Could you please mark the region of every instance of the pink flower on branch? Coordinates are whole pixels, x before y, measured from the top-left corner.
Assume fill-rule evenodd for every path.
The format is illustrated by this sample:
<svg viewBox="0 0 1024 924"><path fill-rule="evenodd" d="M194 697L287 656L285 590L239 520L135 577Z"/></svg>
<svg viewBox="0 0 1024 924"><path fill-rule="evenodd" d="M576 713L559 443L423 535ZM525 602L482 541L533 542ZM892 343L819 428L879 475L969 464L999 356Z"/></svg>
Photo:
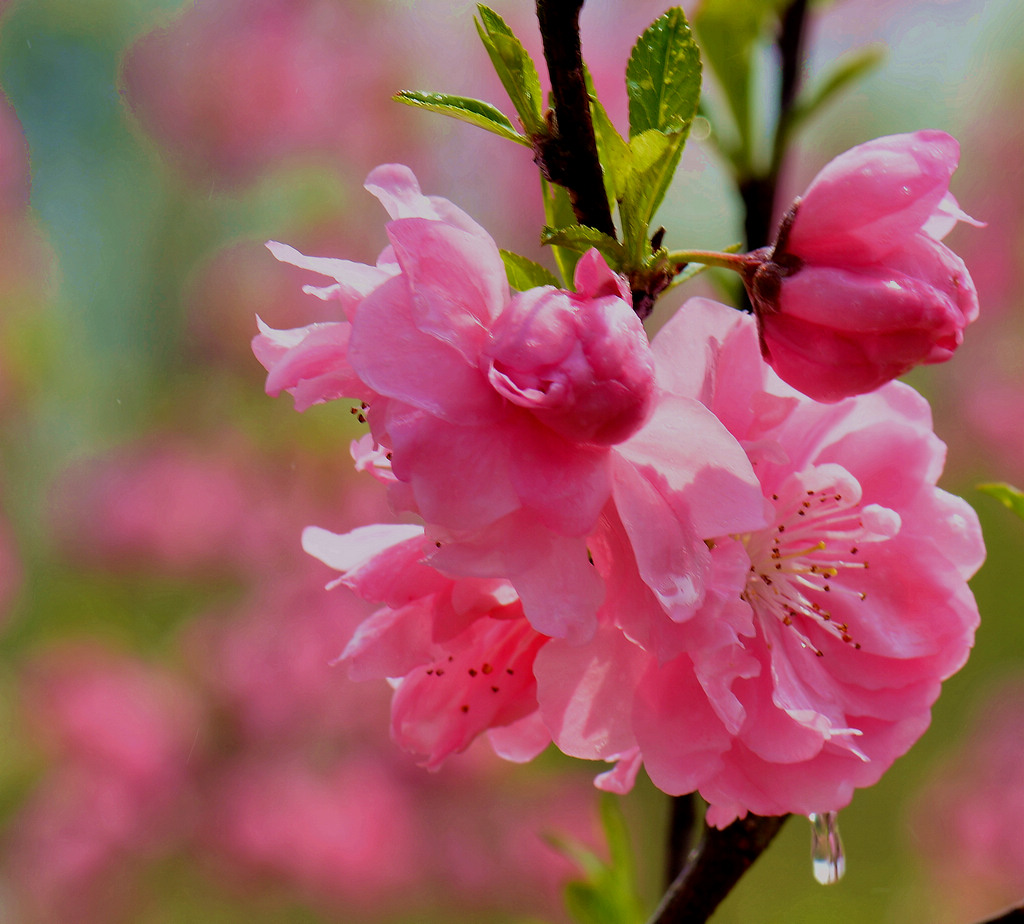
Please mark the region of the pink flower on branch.
<svg viewBox="0 0 1024 924"><path fill-rule="evenodd" d="M354 680L399 678L392 703L392 736L405 749L422 756L424 765L436 770L448 756L465 750L480 734L488 730L497 753L516 762L532 759L551 739L538 721L533 660L550 638L535 631L524 617L521 603L508 581L476 579L451 580L422 562L429 544L419 526L365 526L340 536L312 526L303 533L303 548L343 574L338 580L363 598L385 605L360 625L341 657Z"/></svg>
<svg viewBox="0 0 1024 924"><path fill-rule="evenodd" d="M944 460L944 445L933 435L927 403L905 385L891 384L873 394L823 406L789 390L760 362L754 326L748 319L712 302L694 299L663 329L655 343L656 358L673 357L676 374L658 380L667 389L700 398L746 447L762 487L768 526L714 538L705 600L693 617L673 623L629 556L623 528L613 523L605 547L595 546L595 561L610 589L595 641L575 648L555 639L539 653L535 666L541 710L557 744L571 755L622 761L605 786L627 788L641 758L655 785L674 795L698 790L710 804L708 822L721 827L749 812L764 815L834 811L848 803L855 788L872 784L924 732L941 682L963 665L973 640L978 611L966 583L984 558L977 518L966 503L934 486Z"/></svg>
<svg viewBox="0 0 1024 924"><path fill-rule="evenodd" d="M872 390L919 364L947 361L962 342L964 328L977 317L979 301L965 263L940 241L960 219L976 223L961 211L947 187L959 160L959 146L951 136L934 130L879 138L856 147L835 158L815 178L784 221L775 246L756 252L759 261L746 281L759 323L762 353L781 378L809 396L828 403Z"/></svg>
<svg viewBox="0 0 1024 924"><path fill-rule="evenodd" d="M279 258L333 278L336 284L308 292L340 301L344 319L290 331L261 330L253 350L268 369L268 392L291 391L299 409L344 395L359 399L373 439L356 444L357 463L388 480L393 507L422 515L430 542L424 553L434 567L452 576L505 579L513 585L528 619L538 632L583 642L593 634L604 587L590 560L587 539L610 503L627 526L656 518L664 530L657 542L645 537L640 554L659 593L691 608L700 602L709 557L703 538L758 526L762 517L755 477L740 446L706 408L690 397L665 396L655 388L654 361L641 323L632 311L627 286L594 250L579 260L573 293L547 287L511 294L498 248L482 228L446 200L424 197L408 168L387 165L372 172L366 183L394 219L387 227L390 243L374 266L303 256L279 244L270 245Z"/></svg>

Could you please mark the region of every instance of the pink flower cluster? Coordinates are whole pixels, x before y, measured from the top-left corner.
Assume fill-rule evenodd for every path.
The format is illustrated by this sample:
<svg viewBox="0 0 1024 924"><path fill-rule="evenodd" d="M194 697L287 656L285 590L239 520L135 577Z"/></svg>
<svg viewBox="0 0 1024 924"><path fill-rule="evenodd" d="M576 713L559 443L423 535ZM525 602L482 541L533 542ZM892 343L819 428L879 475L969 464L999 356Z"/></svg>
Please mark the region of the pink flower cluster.
<svg viewBox="0 0 1024 924"><path fill-rule="evenodd" d="M511 292L498 249L484 230L446 200L424 197L408 169L390 165L373 171L366 185L391 214L387 246L374 266L304 255L272 243L274 256L335 280L309 293L339 303L337 320L279 332L262 325L253 348L268 371L267 392L290 391L298 409L347 396L370 432L352 446L357 465L387 483L394 510L418 515L424 525L366 526L342 536L311 526L303 547L342 574L338 581L381 607L361 625L342 656L353 678L392 678L392 736L432 768L485 732L499 755L527 761L552 740L569 755L614 763L597 785L625 792L642 765L658 787L674 795L698 790L710 804L709 823L722 826L747 813L832 812L848 803L855 788L872 784L925 730L941 681L963 665L978 617L967 582L984 557L976 516L964 502L935 487L945 457L925 401L901 383L825 406L791 389L764 364L753 319L707 300L690 300L650 344L631 308L628 288L593 250L579 261L573 293L547 287Z"/></svg>

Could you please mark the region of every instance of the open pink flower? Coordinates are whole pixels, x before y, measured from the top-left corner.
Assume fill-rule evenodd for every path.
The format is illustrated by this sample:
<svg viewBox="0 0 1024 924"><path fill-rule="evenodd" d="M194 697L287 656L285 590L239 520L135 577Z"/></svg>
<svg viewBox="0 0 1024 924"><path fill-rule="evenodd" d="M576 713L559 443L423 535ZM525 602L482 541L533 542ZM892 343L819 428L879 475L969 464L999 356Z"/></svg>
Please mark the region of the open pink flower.
<svg viewBox="0 0 1024 924"><path fill-rule="evenodd" d="M434 548L427 548L432 565L452 576L507 579L515 588L528 619L543 634L583 641L594 633L603 586L588 554L587 539L610 501L627 524L655 518L666 530L642 549L661 592L698 603L708 560L704 537L756 526L761 514L755 479L741 448L709 411L692 398L667 398L655 389L655 370L647 337L631 306L627 284L592 250L578 261L574 293L547 287L511 294L498 248L484 230L446 200L424 197L408 168L386 165L372 172L366 184L394 217L387 227L390 244L373 267L336 260L305 257L280 244L270 245L279 258L334 278L337 283L312 294L340 301L345 319L291 331L262 330L253 348L268 370L267 391L290 390L299 408L345 395L359 399L373 439L357 444L357 467L371 468L388 480L393 507L422 515Z"/></svg>
<svg viewBox="0 0 1024 924"><path fill-rule="evenodd" d="M532 628L512 587L505 581L447 578L422 562L429 544L419 526L377 525L360 528L341 536L311 526L303 534L304 549L343 573L338 580L366 599L386 604L360 626L342 655L352 679L399 678L392 703L392 735L402 747L422 756L425 766L436 770L449 755L465 750L482 732L490 731L492 744L500 755L519 762L531 759L550 741L538 718L533 663L536 653L550 640Z"/></svg>
<svg viewBox="0 0 1024 924"><path fill-rule="evenodd" d="M944 445L933 435L927 403L900 383L831 406L809 401L787 388L760 362L754 324L747 318L707 300L691 300L658 335L655 356L672 356L675 376L658 380L668 389L700 398L746 447L761 484L768 523L763 528L714 538L705 601L693 617L673 624L663 618L664 607L630 563L620 528L610 530L607 562L595 548L595 562L608 572L609 600L593 643L573 648L555 639L538 656L535 667L542 712L558 746L572 755L621 761L619 770L603 782L611 788L626 788L641 758L654 784L673 795L698 790L710 804L708 821L721 827L751 811L762 815L832 811L847 805L855 788L872 784L925 730L941 681L961 667L972 644L978 611L966 583L985 555L976 516L967 504L934 486L944 460ZM621 612L610 608L619 599L631 601L633 615L620 632Z"/></svg>
<svg viewBox="0 0 1024 924"><path fill-rule="evenodd" d="M957 141L941 131L924 131L880 138L855 147L833 160L817 175L784 222L775 246L760 251L762 261L747 282L759 324L763 356L785 381L817 400L830 402L869 391L921 364L948 361L962 341L964 328L977 317L978 303L974 285L962 260L940 241L959 220L969 220L947 189L960 155Z"/></svg>

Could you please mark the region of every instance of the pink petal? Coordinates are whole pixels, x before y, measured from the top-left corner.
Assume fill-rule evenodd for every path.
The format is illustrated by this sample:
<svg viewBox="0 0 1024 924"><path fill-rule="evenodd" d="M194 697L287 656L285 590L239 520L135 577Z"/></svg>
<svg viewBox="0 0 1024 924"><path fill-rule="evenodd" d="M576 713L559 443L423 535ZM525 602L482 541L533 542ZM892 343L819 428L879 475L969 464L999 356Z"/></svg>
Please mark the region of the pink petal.
<svg viewBox="0 0 1024 924"><path fill-rule="evenodd" d="M447 648L447 652L430 666L418 669L404 678L396 691L392 704L392 731L397 742L404 748L425 756L424 765L435 770L449 754L463 751L482 731L515 722L537 709L536 686L533 677L534 657L549 640L534 631L525 620L480 619Z"/></svg>
<svg viewBox="0 0 1024 924"><path fill-rule="evenodd" d="M500 408L500 400L474 363L470 363L453 347L420 329L413 320L413 300L405 277L396 277L380 287L362 303L352 330L349 349L349 360L361 379L380 394L398 399L453 423L468 424L480 423L492 418Z"/></svg>
<svg viewBox="0 0 1024 924"><path fill-rule="evenodd" d="M336 285L323 289L304 288L321 298L330 297L341 301L346 315L350 321L357 305L363 298L393 275L375 267L342 259L305 256L291 246L274 241L270 241L265 244L277 260L335 279Z"/></svg>
<svg viewBox="0 0 1024 924"><path fill-rule="evenodd" d="M416 177L407 166L396 164L386 164L377 167L367 176L364 187L379 200L393 219L422 218L441 221L483 237L490 237L474 220L447 200L439 197L424 197Z"/></svg>
<svg viewBox="0 0 1024 924"><path fill-rule="evenodd" d="M347 663L349 678L354 681L402 677L420 665L428 663L440 653L433 643L431 632L431 605L429 599L419 599L399 609L384 608L378 611L362 622L338 659Z"/></svg>
<svg viewBox="0 0 1024 924"><path fill-rule="evenodd" d="M514 763L526 763L538 756L551 742L551 735L544 724L539 712L534 712L506 726L491 728L487 731L487 737L495 753L504 759Z"/></svg>
<svg viewBox="0 0 1024 924"><path fill-rule="evenodd" d="M411 316L417 328L456 349L468 363L476 366L482 349L486 344L490 327L509 300L509 290L503 262L493 241L440 222L423 219L405 219L388 225L388 235L412 295Z"/></svg>
<svg viewBox="0 0 1024 924"><path fill-rule="evenodd" d="M511 483L509 447L500 428L459 426L418 411L396 411L389 416L388 427L393 452L393 469L396 476L410 485L420 513L427 522L460 533L477 530L520 508L521 502Z"/></svg>
<svg viewBox="0 0 1024 924"><path fill-rule="evenodd" d="M704 597L706 576L710 566L710 554L707 547L688 520L681 519L642 472L624 458L615 455L613 462L615 506L630 541L640 575L659 601L666 614L675 621L683 621L691 616Z"/></svg>
<svg viewBox="0 0 1024 924"><path fill-rule="evenodd" d="M707 538L750 531L764 524L760 485L742 448L708 409L693 399L668 395L662 398L650 420L633 438L613 449L632 463L654 483L663 482L670 504L678 497L696 535Z"/></svg>
<svg viewBox="0 0 1024 924"><path fill-rule="evenodd" d="M939 131L921 131L915 133L889 136L864 143L836 157L816 176L802 198L785 249L806 261L843 265L874 262L900 246L926 223L944 198L959 159L959 145L951 136Z"/></svg>
<svg viewBox="0 0 1024 924"><path fill-rule="evenodd" d="M624 754L612 759L616 760L615 767L596 776L594 782L595 787L603 791L624 795L629 793L634 786L636 777L643 763L642 755L639 748L634 748Z"/></svg>
<svg viewBox="0 0 1024 924"><path fill-rule="evenodd" d="M568 755L588 759L610 759L635 747L631 721L631 698L628 693L642 672L647 659L642 650L631 643L616 629L606 626L601 628L589 644L577 647L563 640L554 640L540 652L534 666L542 715L558 747Z"/></svg>

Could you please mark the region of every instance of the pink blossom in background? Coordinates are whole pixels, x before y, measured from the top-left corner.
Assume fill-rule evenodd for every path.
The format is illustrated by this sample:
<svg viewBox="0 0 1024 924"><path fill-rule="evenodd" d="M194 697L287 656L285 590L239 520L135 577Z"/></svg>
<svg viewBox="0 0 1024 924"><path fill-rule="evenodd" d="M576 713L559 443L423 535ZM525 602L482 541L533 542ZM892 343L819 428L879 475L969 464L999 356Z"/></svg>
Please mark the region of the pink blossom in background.
<svg viewBox="0 0 1024 924"><path fill-rule="evenodd" d="M404 894L421 885L424 841L419 828L414 793L387 760L350 754L319 770L300 759L284 755L267 758L255 757L219 768L202 831L208 848L216 852L215 864L228 870L227 875L250 888L268 880L287 883L314 904L330 911L358 907L379 916L385 909L409 906Z"/></svg>
<svg viewBox="0 0 1024 924"><path fill-rule="evenodd" d="M89 461L68 471L53 498L52 511L56 527L63 533L65 544L86 560L122 563L151 561L167 572L185 573L210 569L210 562L238 554L253 494L248 488L246 474L228 457L214 458L183 446L168 445L153 447L135 447L116 456Z"/></svg>
<svg viewBox="0 0 1024 924"><path fill-rule="evenodd" d="M123 64L123 89L131 110L193 178L232 182L246 180L285 157L315 153L359 163L369 156L385 133L394 147L401 140L379 120L391 112L390 96L395 92L396 73L379 68L381 42L390 34L388 4L348 4L322 0L200 0L166 26L141 37L130 49Z"/></svg>
<svg viewBox="0 0 1024 924"><path fill-rule="evenodd" d="M764 357L784 380L816 400L836 401L848 395L868 392L922 363L946 362L963 340L963 329L978 316L978 302L973 283L962 260L940 241L959 220L969 220L947 189L959 158L959 144L944 132L925 131L876 139L851 149L827 164L796 203L790 224L784 225L774 248L764 248L762 263L748 284L757 317Z"/></svg>
<svg viewBox="0 0 1024 924"><path fill-rule="evenodd" d="M71 757L76 763L115 768L127 779L152 782L181 772L181 762L194 743L199 726L197 707L182 685L170 675L144 663L97 648L85 646L53 650L30 668L26 690L30 719L38 727L52 749Z"/></svg>
<svg viewBox="0 0 1024 924"><path fill-rule="evenodd" d="M372 172L366 184L395 218L387 227L391 243L373 267L336 259L306 257L281 244L271 245L276 257L336 279L336 285L306 290L320 298L340 300L344 319L278 332L263 325L252 347L268 371L267 392L291 391L298 409L346 395L360 400L372 437L355 445L357 467L374 469L388 484L394 509L419 513L426 522L431 564L451 576L502 578L512 583L535 630L580 641L593 633L603 586L588 557L586 538L611 499L627 523L655 520L664 528L659 541L642 542L643 566L662 594L691 606L699 602L708 556L703 537L756 527L762 518L756 480L739 445L706 408L690 397L664 399L653 391L653 366L645 333L630 306L628 288L595 251L583 256L577 268L575 294L545 288L510 295L501 257L487 233L447 200L424 197L408 168L387 165Z"/></svg>
<svg viewBox="0 0 1024 924"><path fill-rule="evenodd" d="M0 518L0 628L6 620L8 614L18 595L22 582L22 566L15 539L8 524Z"/></svg>
<svg viewBox="0 0 1024 924"><path fill-rule="evenodd" d="M1019 904L1024 897L1024 791L1020 784L1024 752L1024 686L1018 677L993 689L976 713L961 746L925 781L908 822L909 834L915 851L925 856L926 893L935 924L947 924L990 917L1011 904Z"/></svg>
<svg viewBox="0 0 1024 924"><path fill-rule="evenodd" d="M316 598L269 585L231 614L212 610L187 629L180 652L185 669L178 675L94 646L47 652L33 665L25 687L30 736L47 760L44 775L9 827L1 870L25 921L94 924L131 921L153 900L151 876L168 864L193 866L248 902L266 898L306 904L329 915L344 911L374 918L384 911L432 907L439 891L490 912L504 901L558 906L557 888L571 870L539 838L548 829L591 842L589 799L572 797L546 779L510 791L498 760L482 750L464 757L443 776L424 775L382 739L389 688L370 684L349 688L343 673L328 663L361 616L359 602L319 591ZM505 896L511 869L518 896Z"/></svg>
<svg viewBox="0 0 1024 924"><path fill-rule="evenodd" d="M188 828L191 810L189 761L202 736L203 724L197 701L181 681L153 666L91 646L77 646L49 652L31 666L25 696L29 721L39 729L38 737L56 761L16 817L5 850L7 868L17 886L15 898L29 920L64 922L110 921L116 919L126 898L125 882L147 857L167 850Z"/></svg>
<svg viewBox="0 0 1024 924"><path fill-rule="evenodd" d="M384 513L383 494L368 490L349 493L323 465L294 451L282 458L261 454L244 434L226 432L213 444L204 445L172 435L157 435L69 465L60 475L50 493L50 518L60 546L80 565L116 570L140 570L193 578L206 578L218 575L251 575L281 569L304 558L297 550L297 538L304 523L327 503L332 503L346 523ZM307 474L305 480L294 478L297 468Z"/></svg>
<svg viewBox="0 0 1024 924"><path fill-rule="evenodd" d="M424 774L415 767L423 784L418 795L423 808L424 840L430 847L425 861L432 877L450 883L459 896L459 908L476 913L472 920L485 920L488 908L499 907L507 914L538 915L538 908L545 908L544 920L565 921L563 891L567 881L579 877L579 868L548 841L548 834L572 839L593 849L595 842L595 808L592 790L578 777L560 774L528 775L511 765L501 765L485 748L472 748L467 754L446 765L442 774ZM467 801L473 806L468 812L463 808Z"/></svg>
<svg viewBox="0 0 1024 924"><path fill-rule="evenodd" d="M925 730L941 682L963 665L973 640L978 611L966 583L984 556L976 515L965 502L934 487L944 460L944 447L932 432L928 405L912 389L895 383L869 395L826 406L806 399L777 381L760 361L753 321L711 301L691 299L658 336L659 381L665 390L700 398L746 447L763 489L768 527L715 539L710 583L701 610L678 625L666 625L662 606L615 544L593 554L610 587L602 628L591 645L574 648L556 639L537 657L538 700L556 744L572 755L621 761L620 773L604 782L610 788L627 788L640 758L655 785L673 795L698 790L710 804L708 822L721 827L749 812L765 815L833 811L847 805L856 787L871 785ZM631 600L632 610L610 611L611 604Z"/></svg>
<svg viewBox="0 0 1024 924"><path fill-rule="evenodd" d="M307 560L295 563L286 574L275 575L255 586L242 600L209 613L186 630L181 644L191 669L202 686L207 702L230 721L232 732L244 745L287 750L319 738L352 744L377 743L388 720L387 691L348 683L343 670L332 664L370 608L348 595L322 593L327 571Z"/></svg>

